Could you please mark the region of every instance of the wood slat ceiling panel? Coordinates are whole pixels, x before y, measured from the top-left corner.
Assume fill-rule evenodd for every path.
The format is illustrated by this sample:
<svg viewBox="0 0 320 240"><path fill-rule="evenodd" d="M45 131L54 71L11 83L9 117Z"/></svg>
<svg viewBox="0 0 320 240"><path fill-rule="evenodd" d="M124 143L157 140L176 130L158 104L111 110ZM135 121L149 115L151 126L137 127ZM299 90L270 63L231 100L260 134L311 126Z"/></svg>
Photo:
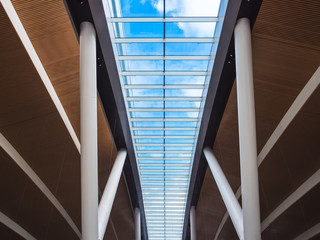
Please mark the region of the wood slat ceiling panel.
<svg viewBox="0 0 320 240"><path fill-rule="evenodd" d="M253 31L253 54L257 131L258 152L260 151L273 131L296 97L320 64L319 41L315 41L320 32L319 13L320 9L318 1L280 1L264 0ZM261 212L262 220L280 203L316 170L320 167L318 161L320 153L316 146L319 141L320 130L316 124L320 119L318 119L318 109L320 96L315 93L296 119L290 126L284 135L272 150L259 170L260 186ZM220 164L234 191L239 187L240 181L236 91L234 85L213 148ZM202 239L212 239L223 215L220 210L226 211L217 188L211 173L208 169L206 175L197 208L197 230ZM236 235L230 220L229 219L218 239L235 239ZM271 226L264 234L264 239L276 239L276 232L281 232L281 227ZM306 219L300 219L303 225Z"/></svg>
<svg viewBox="0 0 320 240"><path fill-rule="evenodd" d="M39 239L63 239L62 236L66 237L65 239L78 239L77 236L65 221L58 211L54 208L53 208L51 203L42 193L23 171L19 168L16 165L10 157L0 148L1 165L0 180L0 187L2 196L0 199L0 210L36 238ZM13 233L11 235L14 239L20 239ZM50 229L55 227L56 231L49 233ZM9 238L0 238L3 239L11 239Z"/></svg>
<svg viewBox="0 0 320 240"><path fill-rule="evenodd" d="M268 228L262 235L263 239L288 240L293 239L312 227L317 224L320 220L320 208L318 203L320 202L320 184L315 187L298 201L294 204L283 214L270 226L270 231ZM317 238L319 240L319 234ZM271 235L274 238L270 238Z"/></svg>
<svg viewBox="0 0 320 240"><path fill-rule="evenodd" d="M267 0L263 2L255 27L254 35L257 37L267 38L272 40L279 41L289 44L294 45L302 46L316 50L320 50L320 33L319 29L320 23L320 16L319 12L320 6L320 2L316 0L308 0L304 1L298 0L284 0L280 1L274 0Z"/></svg>
<svg viewBox="0 0 320 240"><path fill-rule="evenodd" d="M25 238L23 238L10 229L8 228L4 225L0 223L0 239L4 239L17 240L22 240Z"/></svg>
<svg viewBox="0 0 320 240"><path fill-rule="evenodd" d="M56 109L30 59L8 18L2 6L0 8L1 36L7 36L0 40L1 53L0 58L0 110L0 117L1 121L0 131L9 141L54 194L67 211L76 224L80 229L80 194L79 155ZM29 184L15 184L15 181L5 181L6 174L2 174L3 178L1 188L2 194L7 190L6 185L18 194L26 187L25 193L22 198L11 194L4 194L0 206L1 211L7 212L9 217L15 220L30 233L41 239L61 239L62 235L69 239L76 239L77 237L71 228L43 194L23 172L23 178ZM15 171L8 172L12 178L19 179L20 168L9 159L15 167ZM48 236L43 232L50 228L59 229ZM5 167L5 156L1 161L1 170ZM58 216L54 219L59 219L59 223L51 220L51 216Z"/></svg>
<svg viewBox="0 0 320 240"><path fill-rule="evenodd" d="M80 127L79 64L79 45L74 32L64 5L62 1L43 1L39 0L35 1L31 0L26 1L16 0L12 0L13 4L16 10L49 77L66 112L78 137L80 137ZM130 202L125 183L123 177L121 179L111 215L111 221L117 222L117 227L112 228L109 223L108 228L112 229L107 233L105 238L114 237L117 239L129 239L134 234L133 217ZM98 101L98 146L99 168L99 185L102 192L106 183L116 155L116 151L111 134L102 109ZM124 226L127 231L121 231ZM80 213L80 208L76 210Z"/></svg>

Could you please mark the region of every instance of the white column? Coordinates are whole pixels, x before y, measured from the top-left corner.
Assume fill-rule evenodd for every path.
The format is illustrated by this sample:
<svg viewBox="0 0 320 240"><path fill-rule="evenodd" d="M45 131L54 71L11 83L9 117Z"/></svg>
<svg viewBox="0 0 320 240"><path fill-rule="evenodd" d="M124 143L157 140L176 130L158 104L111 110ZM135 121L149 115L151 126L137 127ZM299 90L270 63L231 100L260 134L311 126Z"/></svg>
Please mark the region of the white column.
<svg viewBox="0 0 320 240"><path fill-rule="evenodd" d="M196 240L196 213L195 206L191 206L190 211L190 233L191 237L190 240Z"/></svg>
<svg viewBox="0 0 320 240"><path fill-rule="evenodd" d="M110 174L101 199L99 205L98 215L99 223L99 240L103 240L105 232L108 222L112 207L117 190L121 175L127 154L127 151L123 149L120 149L116 158L112 169Z"/></svg>
<svg viewBox="0 0 320 240"><path fill-rule="evenodd" d="M135 208L135 240L141 240L141 221L140 212L139 208Z"/></svg>
<svg viewBox="0 0 320 240"><path fill-rule="evenodd" d="M204 154L207 160L209 166L213 175L222 197L234 226L239 238L240 239L244 239L243 236L243 217L242 210L239 203L222 170L220 166L211 149L212 148L206 147L204 150Z"/></svg>
<svg viewBox="0 0 320 240"><path fill-rule="evenodd" d="M255 113L253 80L252 63L251 32L249 19L243 18L238 20L234 31L235 41L236 68L237 88L238 110L239 141L240 149L241 182L242 196L242 204L244 220L244 240L254 240L261 239L260 224L259 194L258 177L257 150L256 147L256 134Z"/></svg>
<svg viewBox="0 0 320 240"><path fill-rule="evenodd" d="M94 26L88 22L83 22L80 26L80 109L81 137L81 196L82 230L82 240L98 240L98 190L97 147L97 88L96 83L97 79L96 74L96 36Z"/></svg>

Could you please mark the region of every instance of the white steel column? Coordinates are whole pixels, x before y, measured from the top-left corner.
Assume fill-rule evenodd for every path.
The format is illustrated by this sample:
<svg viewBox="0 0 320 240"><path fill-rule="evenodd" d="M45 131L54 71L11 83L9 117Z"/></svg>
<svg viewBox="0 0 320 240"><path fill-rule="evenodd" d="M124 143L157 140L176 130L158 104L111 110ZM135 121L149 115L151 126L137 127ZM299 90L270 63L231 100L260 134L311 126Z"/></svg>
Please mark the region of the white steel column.
<svg viewBox="0 0 320 240"><path fill-rule="evenodd" d="M251 32L249 19L243 18L238 20L234 31L235 41L236 68L237 88L238 110L239 138L240 152L242 202L244 221L244 239L249 240L261 240L260 223L259 192L258 179L258 167L257 160L256 137L255 110L252 64Z"/></svg>
<svg viewBox="0 0 320 240"><path fill-rule="evenodd" d="M198 239L196 237L196 213L195 206L191 206L190 211L190 232L191 238L189 239L194 240Z"/></svg>
<svg viewBox="0 0 320 240"><path fill-rule="evenodd" d="M135 208L135 240L141 240L141 221L140 212L139 208Z"/></svg>
<svg viewBox="0 0 320 240"><path fill-rule="evenodd" d="M98 240L98 190L97 147L97 88L96 83L97 79L96 74L96 36L94 26L88 22L83 22L80 26L80 106L81 136L81 200L82 222L82 240Z"/></svg>
<svg viewBox="0 0 320 240"><path fill-rule="evenodd" d="M243 217L242 210L239 203L222 170L220 166L211 149L212 148L206 147L204 150L204 154L207 160L209 166L213 175L222 197L232 221L236 231L239 237L239 239L244 239L243 236Z"/></svg>
<svg viewBox="0 0 320 240"><path fill-rule="evenodd" d="M120 149L116 158L112 169L110 174L101 199L99 205L98 215L99 223L99 240L103 240L105 232L109 218L113 203L117 190L121 175L127 154L127 151L124 149Z"/></svg>

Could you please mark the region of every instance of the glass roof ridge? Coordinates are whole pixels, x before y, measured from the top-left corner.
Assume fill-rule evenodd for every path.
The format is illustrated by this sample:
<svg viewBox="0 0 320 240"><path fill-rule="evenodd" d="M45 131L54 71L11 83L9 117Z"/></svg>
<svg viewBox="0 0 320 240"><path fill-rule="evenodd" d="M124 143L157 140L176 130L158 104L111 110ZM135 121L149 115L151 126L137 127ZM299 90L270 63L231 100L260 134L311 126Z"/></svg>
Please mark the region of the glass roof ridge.
<svg viewBox="0 0 320 240"><path fill-rule="evenodd" d="M157 0L134 1L124 0L106 0L106 15L127 113L139 174L149 239L175 240L182 239L183 226L189 186L195 151L208 88L224 15L219 13L220 3L210 7L214 12L205 11L210 8L203 4L202 11L198 10L205 1L199 0L192 6L174 6L173 2ZM179 0L186 4L186 0Z"/></svg>

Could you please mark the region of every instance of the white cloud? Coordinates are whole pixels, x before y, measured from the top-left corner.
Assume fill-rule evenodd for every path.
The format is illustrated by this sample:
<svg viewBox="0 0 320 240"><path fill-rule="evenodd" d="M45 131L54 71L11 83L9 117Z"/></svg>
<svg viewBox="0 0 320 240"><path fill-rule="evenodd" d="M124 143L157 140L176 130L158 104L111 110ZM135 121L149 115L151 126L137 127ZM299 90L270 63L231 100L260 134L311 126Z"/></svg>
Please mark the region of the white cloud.
<svg viewBox="0 0 320 240"><path fill-rule="evenodd" d="M166 13L173 16L192 17L213 17L217 16L219 10L220 0L167 0L165 3ZM211 23L195 23L191 24L187 23L178 23L179 28L183 30L186 36L193 36L205 37L214 35L213 34L215 24ZM163 15L163 0L151 0L154 8L156 8L159 13Z"/></svg>

